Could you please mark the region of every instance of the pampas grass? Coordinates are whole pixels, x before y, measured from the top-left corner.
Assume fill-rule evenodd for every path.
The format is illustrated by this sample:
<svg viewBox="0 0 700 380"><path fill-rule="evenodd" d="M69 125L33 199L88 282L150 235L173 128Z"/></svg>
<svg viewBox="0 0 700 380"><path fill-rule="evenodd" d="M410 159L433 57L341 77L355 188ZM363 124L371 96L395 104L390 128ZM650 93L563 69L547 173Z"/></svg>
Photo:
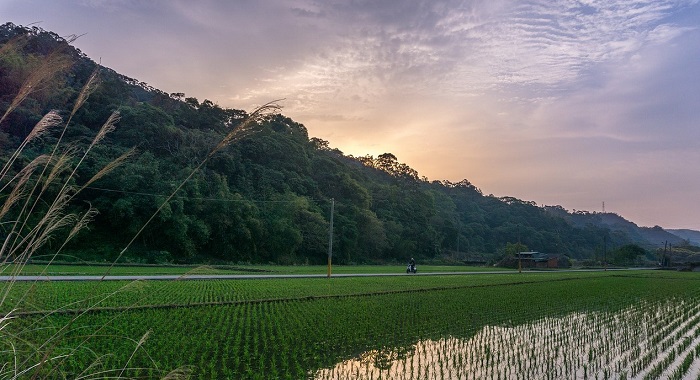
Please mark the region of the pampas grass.
<svg viewBox="0 0 700 380"><path fill-rule="evenodd" d="M60 241L52 259L59 254L65 245L90 223L97 211L90 206L87 211L80 213L71 212L69 207L80 192L92 183L106 175L133 154L132 150L106 165L82 186L75 186L77 170L92 150L109 132L113 131L119 119L118 113L113 113L103 125L90 144L79 156L77 146L63 144L62 139L74 115L84 103L97 84L98 76L96 70L86 82L78 96L68 120L64 122L57 111L50 111L39 121L16 149L10 154L0 170L0 226L4 232L0 248L0 264L13 263L10 281L3 282L0 297L0 305L4 304L18 275L34 254L45 248L50 241ZM57 365L70 357L70 353L58 353L55 345L62 335L58 334L46 342L33 342L22 337L32 336L32 326L22 326L19 331L11 327L14 320L12 311L0 317L0 358L9 360L0 363L0 379L64 377L57 371ZM26 79L0 119L0 128L10 114L28 97L70 66L70 60L59 51L54 51L46 57ZM60 137L49 154L38 156L18 170L13 171L28 144L44 136L52 130L62 126ZM120 378L126 367L109 371L96 370L101 362L97 359L92 363L87 363L82 378ZM0 49L0 56L17 47L4 44ZM20 307L32 287L20 296ZM144 343L138 342L136 350Z"/></svg>
<svg viewBox="0 0 700 380"><path fill-rule="evenodd" d="M170 201L182 188L209 160L216 153L233 143L260 131L263 123L267 117L278 112L282 108L279 104L280 99L265 104L256 108L248 114L239 126L231 130L205 157L173 191L168 196L137 232L128 243L121 251L105 273L102 278L103 279L109 274L115 265L132 245L145 229Z"/></svg>
<svg viewBox="0 0 700 380"><path fill-rule="evenodd" d="M119 118L119 112L112 113L82 153L75 145L66 144L63 140L74 116L99 84L99 72L96 68L80 91L66 120L62 119L57 111L50 111L38 122L27 136L9 156L0 170L0 231L4 232L0 246L0 264L12 264L11 280L3 283L0 289L0 307L6 302L16 278L35 254L46 248L49 241L56 248L49 260L50 265L70 240L87 227L97 212L91 205L82 213L72 212L70 207L78 194L133 156L135 151L129 150L100 169L82 184L78 184L77 172L94 147L116 128ZM86 335L72 331L73 323L113 295L117 292L104 295L92 294L83 301L83 310L63 325L54 327L55 331L43 342L32 342L32 329L39 329L48 315L21 326L19 332L12 326L17 309L0 316L0 379L31 378L64 378L69 375L61 372L62 365L80 352L90 352L86 347L89 340L100 335L109 322L95 328ZM238 126L230 131L179 184L120 252L102 278L108 275L113 267L150 223L193 176L217 153L229 145L260 131L266 118L282 109L276 100L256 108L246 116ZM8 118L28 97L70 66L70 61L59 49L47 56L25 79L18 92L0 118L0 129ZM85 366L80 372L69 376L82 379L103 378L126 378L130 370L129 365L137 351L142 349L150 334L150 330L134 343L134 349L121 368L104 368L104 358L98 353L91 354L92 362L80 363ZM38 156L16 171L17 165L27 145L60 127L58 139L49 153ZM191 370L183 366L170 372L157 371L166 379L188 378ZM23 36L0 46L0 57L27 42ZM58 349L68 334L79 340L68 349ZM31 285L16 304L20 308L35 285ZM128 290L132 286L128 285L117 291Z"/></svg>

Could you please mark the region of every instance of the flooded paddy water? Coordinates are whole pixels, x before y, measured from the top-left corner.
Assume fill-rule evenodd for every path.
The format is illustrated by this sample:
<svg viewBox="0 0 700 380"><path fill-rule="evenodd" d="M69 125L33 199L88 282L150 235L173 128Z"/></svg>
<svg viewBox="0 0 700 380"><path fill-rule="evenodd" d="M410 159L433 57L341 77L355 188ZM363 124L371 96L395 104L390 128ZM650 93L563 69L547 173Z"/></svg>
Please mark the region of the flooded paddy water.
<svg viewBox="0 0 700 380"><path fill-rule="evenodd" d="M322 369L309 374L311 378L320 380L351 379L427 379L431 380L470 379L631 379L663 378L668 379L697 379L700 372L700 303L671 299L657 302L641 302L617 312L574 313L555 318L545 317L526 324L512 325L485 326L471 337L448 336L438 340L422 340L408 347L390 348L366 352L354 358L337 363L334 367Z"/></svg>

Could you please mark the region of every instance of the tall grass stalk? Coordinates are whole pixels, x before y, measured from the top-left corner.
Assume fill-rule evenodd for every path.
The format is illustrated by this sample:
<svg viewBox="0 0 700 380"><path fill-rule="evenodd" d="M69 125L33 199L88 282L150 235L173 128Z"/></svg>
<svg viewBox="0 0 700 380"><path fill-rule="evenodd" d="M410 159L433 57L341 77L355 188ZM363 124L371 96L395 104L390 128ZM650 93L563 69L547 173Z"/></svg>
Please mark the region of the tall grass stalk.
<svg viewBox="0 0 700 380"><path fill-rule="evenodd" d="M12 263L11 280L4 283L0 296L0 306L6 302L17 276L36 253L45 248L48 242L62 236L62 240L50 257L49 264L53 262L69 241L88 225L97 212L91 205L82 213L69 212L69 207L80 192L113 170L134 154L133 149L107 164L82 185L77 185L77 172L94 147L110 132L114 130L119 119L119 112L114 112L104 123L90 144L80 154L77 147L64 143L64 136L73 118L100 82L97 68L90 76L79 93L65 122L57 111L50 111L38 122L27 136L9 156L0 170L0 226L5 232L0 247L0 265ZM85 347L87 342L101 333L108 323L97 327L68 350L58 348L76 321L115 293L104 295L92 295L85 299L86 307L62 326L43 342L32 342L21 337L36 327L51 314L38 319L18 333L12 333L6 328L12 322L14 310L0 317L0 339L9 349L0 348L0 354L11 353L11 362L0 363L0 379L64 377L60 369L63 363ZM110 273L114 266L159 213L193 176L221 149L259 131L268 116L279 111L278 100L257 107L219 142L160 205L121 251L103 275L102 280ZM0 118L0 130L11 113L15 110L34 92L40 89L54 77L68 69L70 61L61 51L66 44L48 55L25 79L18 92ZM95 354L93 363L86 363L80 374L72 374L78 378L125 378L130 362L151 333L147 331L135 345L134 351L121 368L102 369L102 356ZM58 127L62 127L59 136L50 153L35 158L15 173L13 171L27 146ZM0 46L0 56L20 47L26 42L22 37ZM190 372L188 368L182 367L165 374L164 380L187 377ZM36 284L32 284L21 296L16 305L20 306ZM112 320L118 318L121 313L117 313Z"/></svg>
<svg viewBox="0 0 700 380"><path fill-rule="evenodd" d="M0 119L0 124L30 95L35 92L44 88L45 85L58 74L68 69L71 65L71 60L62 52L66 47L78 37L72 36L65 40L66 44L61 45L41 61L38 67L31 72L24 81L18 92L11 102L4 114ZM17 49L21 40L12 41L7 45L0 52L4 55L7 51Z"/></svg>
<svg viewBox="0 0 700 380"><path fill-rule="evenodd" d="M230 144L259 131L265 118L281 109L276 100L265 104L257 108L244 119L240 126L229 132L219 144L213 148L197 166L189 173L160 205L157 209L142 226L107 269L99 281L103 281L123 255L131 246L150 223L179 191L206 163L214 154ZM82 317L113 294L103 297L98 297L98 301L90 304L57 331L54 335L51 340L60 340L63 335L68 332L75 321ZM87 336L81 342L72 348L70 354L74 354L88 343L92 336ZM181 374L190 373L186 368L167 374L172 378ZM107 325L96 327L94 334L100 333ZM112 320L117 319L124 311L114 316ZM47 341L41 349L46 349ZM89 181L83 188L93 182ZM58 360L58 365L63 361ZM94 299L94 297L88 297L88 299ZM136 300L134 304L139 303Z"/></svg>
<svg viewBox="0 0 700 380"><path fill-rule="evenodd" d="M48 241L64 237L52 260L78 232L87 226L97 211L91 207L81 214L70 212L68 207L79 193L87 186L108 173L126 160L132 151L113 161L100 170L82 186L74 186L77 171L94 146L113 130L118 119L118 113L112 114L76 163L77 147L62 145L62 139L73 117L95 87L98 77L95 70L81 91L65 124L57 111L50 111L37 123L27 136L9 156L0 170L0 226L4 231L0 249L0 264L13 263L9 281L4 283L0 296L0 306L5 303L18 275L36 252L45 247ZM4 346L0 350L7 362L0 364L0 378L6 379L27 378L43 378L51 375L51 370L47 373L43 368L65 360L69 355L56 352L55 340L37 344L21 337L31 335L31 327L24 327L17 333L8 328L13 319L14 310L0 317L0 340ZM0 119L0 128L14 110L30 95L54 77L68 68L70 61L59 49L48 55L26 79ZM27 146L62 124L62 131L50 154L38 156L13 174L13 171ZM11 42L0 47L0 56L17 47ZM94 363L86 363L86 369L95 376L98 372L90 371L100 363L97 359ZM33 286L21 296L17 305L21 305Z"/></svg>
<svg viewBox="0 0 700 380"><path fill-rule="evenodd" d="M205 157L196 167L192 169L187 177L180 182L177 186L160 205L157 209L134 235L127 245L123 248L102 277L103 280L110 273L114 266L142 233L145 229L170 201L195 174L219 151L229 145L253 134L258 132L262 127L262 122L270 115L279 111L282 107L277 103L281 100L275 100L258 107L248 114L239 126L230 131Z"/></svg>

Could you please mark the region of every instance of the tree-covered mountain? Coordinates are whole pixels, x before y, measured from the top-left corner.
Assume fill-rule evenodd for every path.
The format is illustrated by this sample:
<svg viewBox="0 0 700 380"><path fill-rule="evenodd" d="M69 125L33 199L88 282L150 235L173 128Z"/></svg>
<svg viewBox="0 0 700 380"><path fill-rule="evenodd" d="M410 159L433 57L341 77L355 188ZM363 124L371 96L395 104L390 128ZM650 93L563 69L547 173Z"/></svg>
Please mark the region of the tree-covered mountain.
<svg viewBox="0 0 700 380"><path fill-rule="evenodd" d="M700 231L697 231L685 229L672 229L667 231L671 233L690 244L700 246Z"/></svg>
<svg viewBox="0 0 700 380"><path fill-rule="evenodd" d="M599 256L604 244L609 248L637 242L650 249L661 241L647 239L639 228L615 228L605 221L606 215L571 213L558 206L545 207L511 197L485 195L466 179L459 182L428 181L389 152L378 156L351 157L331 147L329 142L309 136L305 125L277 113L260 121L260 131L229 145L212 156L156 215L123 258L134 261L294 263L325 263L328 251L331 208L333 212L333 261L340 263L381 262L404 262L407 258L460 260L473 256L497 258L509 243L520 243L532 250L566 255L575 259L591 259ZM100 211L87 232L81 232L73 241L67 251L86 260L111 260L126 246L164 201L221 140L248 116L245 111L223 108L208 100L199 100L180 93L169 94L100 66L69 44L71 40L35 27L27 28L8 23L0 27L0 114L12 109L0 126L0 162L4 162L46 112L55 108L67 116L91 74L98 69L100 83L71 120L63 140L71 142L62 149L83 149L113 111L120 111L121 118L117 128L86 159L77 178L85 178L134 146L138 153L121 166L83 191L74 207L85 208L88 203ZM25 149L26 160L53 148L59 140L58 132ZM12 104L28 81L36 79L37 72L44 74L19 105Z"/></svg>

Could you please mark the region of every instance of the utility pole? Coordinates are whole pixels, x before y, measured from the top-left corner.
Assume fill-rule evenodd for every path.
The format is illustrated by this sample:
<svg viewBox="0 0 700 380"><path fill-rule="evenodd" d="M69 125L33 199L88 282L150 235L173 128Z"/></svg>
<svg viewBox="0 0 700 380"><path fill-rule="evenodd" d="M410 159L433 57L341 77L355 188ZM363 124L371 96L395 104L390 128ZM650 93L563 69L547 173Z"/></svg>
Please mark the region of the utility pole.
<svg viewBox="0 0 700 380"><path fill-rule="evenodd" d="M522 252L518 252L518 269L519 273L522 273ZM518 250L520 250L522 245L521 246L520 233L520 226L519 224L517 228L518 240Z"/></svg>
<svg viewBox="0 0 700 380"><path fill-rule="evenodd" d="M459 242L460 238L460 233L459 222L457 222L456 225L456 250L458 254L460 251L460 246Z"/></svg>
<svg viewBox="0 0 700 380"><path fill-rule="evenodd" d="M332 257L333 233L334 210L334 198L331 198L330 222L329 229L329 235L328 258L328 266L327 277L330 279L332 271L331 269Z"/></svg>
<svg viewBox="0 0 700 380"><path fill-rule="evenodd" d="M608 234L604 235L604 271L607 271L607 235Z"/></svg>

